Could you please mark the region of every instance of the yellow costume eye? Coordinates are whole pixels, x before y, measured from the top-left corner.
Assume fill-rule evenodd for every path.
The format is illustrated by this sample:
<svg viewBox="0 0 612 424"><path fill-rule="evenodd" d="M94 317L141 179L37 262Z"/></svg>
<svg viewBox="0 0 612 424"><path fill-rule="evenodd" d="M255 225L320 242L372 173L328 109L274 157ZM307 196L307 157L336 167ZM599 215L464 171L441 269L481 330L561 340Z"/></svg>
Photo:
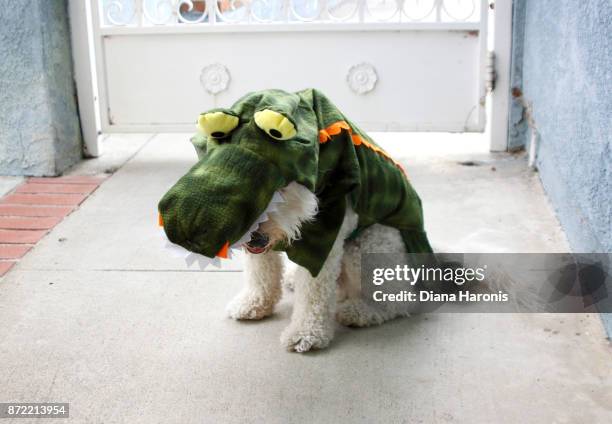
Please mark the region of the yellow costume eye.
<svg viewBox="0 0 612 424"><path fill-rule="evenodd" d="M233 115L220 111L215 112L212 112L201 114L198 119L198 128L205 134L210 137L217 138L222 138L226 136L239 125L239 118Z"/></svg>
<svg viewBox="0 0 612 424"><path fill-rule="evenodd" d="M268 134L274 139L279 140L287 140L294 137L297 132L295 126L288 118L277 112L267 109L256 112L254 115L254 119L257 126Z"/></svg>

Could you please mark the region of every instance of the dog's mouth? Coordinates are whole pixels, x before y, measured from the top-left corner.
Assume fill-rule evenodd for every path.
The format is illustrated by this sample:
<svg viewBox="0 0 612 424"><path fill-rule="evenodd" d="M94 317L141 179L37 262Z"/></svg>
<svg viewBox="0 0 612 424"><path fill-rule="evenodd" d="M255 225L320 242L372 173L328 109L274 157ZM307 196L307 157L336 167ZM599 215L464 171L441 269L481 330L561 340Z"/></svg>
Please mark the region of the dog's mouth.
<svg viewBox="0 0 612 424"><path fill-rule="evenodd" d="M255 254L259 254L263 253L267 251L269 247L270 241L269 237L265 234L258 231L251 232L251 240L244 244L244 245L248 252Z"/></svg>

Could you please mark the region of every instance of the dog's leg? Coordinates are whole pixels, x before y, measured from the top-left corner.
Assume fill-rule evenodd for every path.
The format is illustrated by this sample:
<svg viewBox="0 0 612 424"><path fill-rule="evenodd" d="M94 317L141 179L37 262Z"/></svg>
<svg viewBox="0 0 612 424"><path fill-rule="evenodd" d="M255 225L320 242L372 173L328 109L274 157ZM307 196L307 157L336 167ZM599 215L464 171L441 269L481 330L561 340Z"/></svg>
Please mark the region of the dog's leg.
<svg viewBox="0 0 612 424"><path fill-rule="evenodd" d="M361 248L357 240L353 240L345 243L341 266L341 272L338 280L337 301L340 304L347 299L358 298L361 292L360 274L361 260Z"/></svg>
<svg viewBox="0 0 612 424"><path fill-rule="evenodd" d="M282 286L284 290L292 292L294 291L294 284L296 277L298 274L298 266L292 263L288 263L285 269L282 280Z"/></svg>
<svg viewBox="0 0 612 424"><path fill-rule="evenodd" d="M314 349L320 349L328 346L333 337L334 329L333 311L335 306L336 282L340 272L340 261L342 249L342 240L337 240L328 257L325 264L317 277L313 278L305 268L299 267L294 274L294 285L295 295L291 323L285 330L281 336L281 344L289 350L304 352Z"/></svg>
<svg viewBox="0 0 612 424"><path fill-rule="evenodd" d="M366 230L357 240L346 244L344 256L342 260L342 272L339 281L344 297L337 307L336 318L340 324L353 327L364 327L381 324L396 317L409 315L405 307L384 304L374 305L365 301L361 295L361 253L396 253L404 251L404 245L398 231L389 227L374 225Z"/></svg>
<svg viewBox="0 0 612 424"><path fill-rule="evenodd" d="M351 209L345 218L343 225L323 267L317 277L312 277L307 269L299 266L294 275L294 288L295 292L293 312L290 325L284 331L281 336L281 344L289 350L297 352L304 352L314 349L319 349L327 347L333 338L335 322L333 317L335 306L337 280L341 270L341 261L343 254L344 238L356 227L357 217Z"/></svg>
<svg viewBox="0 0 612 424"><path fill-rule="evenodd" d="M283 261L280 253L275 251L270 251L262 254L251 254L245 251L245 270L244 274L246 279L245 285L243 289L227 306L227 312L230 317L236 319L245 319L256 320L261 319L272 314L274 307L279 300L282 294L281 285L281 279L283 272Z"/></svg>

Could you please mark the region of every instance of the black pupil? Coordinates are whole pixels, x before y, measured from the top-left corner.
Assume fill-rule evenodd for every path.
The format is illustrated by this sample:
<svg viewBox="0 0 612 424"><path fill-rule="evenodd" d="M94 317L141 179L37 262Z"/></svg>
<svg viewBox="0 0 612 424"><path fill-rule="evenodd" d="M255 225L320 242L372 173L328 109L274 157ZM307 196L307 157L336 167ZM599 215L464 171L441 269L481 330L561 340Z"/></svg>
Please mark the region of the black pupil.
<svg viewBox="0 0 612 424"><path fill-rule="evenodd" d="M225 133L220 131L215 131L217 132L214 132L210 135L216 138L224 137Z"/></svg>
<svg viewBox="0 0 612 424"><path fill-rule="evenodd" d="M275 129L270 129L269 132L270 135L276 138L278 138L282 137L282 133L279 131Z"/></svg>

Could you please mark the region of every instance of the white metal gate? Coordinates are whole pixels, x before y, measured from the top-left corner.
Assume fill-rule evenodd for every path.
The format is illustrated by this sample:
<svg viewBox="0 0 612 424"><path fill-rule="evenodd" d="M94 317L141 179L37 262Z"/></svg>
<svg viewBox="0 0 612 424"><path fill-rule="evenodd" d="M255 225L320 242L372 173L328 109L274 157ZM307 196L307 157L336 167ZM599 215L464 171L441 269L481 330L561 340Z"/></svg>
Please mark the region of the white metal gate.
<svg viewBox="0 0 612 424"><path fill-rule="evenodd" d="M71 13L80 13L88 19L92 54L88 72L77 69L77 82L90 75L93 94L98 91L99 126L103 132L143 132L192 131L196 115L215 106L229 105L247 92L267 88L294 90L315 87L325 92L350 117L366 129L406 131L483 131L485 127L485 79L487 56L487 0L92 0L86 7L71 5ZM83 36L83 25L75 30Z"/></svg>

